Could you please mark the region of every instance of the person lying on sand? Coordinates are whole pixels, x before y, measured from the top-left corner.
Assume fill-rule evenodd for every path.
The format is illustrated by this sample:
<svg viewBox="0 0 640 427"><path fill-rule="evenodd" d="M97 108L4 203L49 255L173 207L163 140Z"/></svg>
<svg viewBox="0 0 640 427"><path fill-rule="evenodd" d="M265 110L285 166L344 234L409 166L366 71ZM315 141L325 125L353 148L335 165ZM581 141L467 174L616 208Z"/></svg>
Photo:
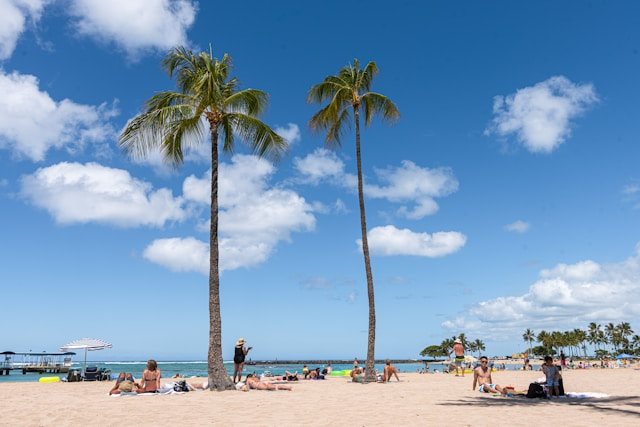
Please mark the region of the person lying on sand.
<svg viewBox="0 0 640 427"><path fill-rule="evenodd" d="M253 374L248 374L245 381L245 385L242 389L243 391L247 391L251 389L258 390L285 390L290 391L294 389L290 386L277 384L277 385L265 382L261 382L260 379Z"/></svg>
<svg viewBox="0 0 640 427"><path fill-rule="evenodd" d="M297 371L293 373L289 372L290 371L285 371L285 375L282 378L283 381L297 381L299 380L298 373Z"/></svg>
<svg viewBox="0 0 640 427"><path fill-rule="evenodd" d="M119 374L113 387L109 392L109 395L118 394L122 392L140 392L140 388L139 384L135 382L133 375L130 373L125 373L124 371Z"/></svg>
<svg viewBox="0 0 640 427"><path fill-rule="evenodd" d="M481 365L475 368L473 372L474 374L473 386L473 390L476 390L476 385L479 384L479 391L487 393L499 393L503 395L503 396L507 394L507 390L502 388L500 385L493 383L491 376L491 370L488 366L488 360L486 356L482 356L480 359Z"/></svg>

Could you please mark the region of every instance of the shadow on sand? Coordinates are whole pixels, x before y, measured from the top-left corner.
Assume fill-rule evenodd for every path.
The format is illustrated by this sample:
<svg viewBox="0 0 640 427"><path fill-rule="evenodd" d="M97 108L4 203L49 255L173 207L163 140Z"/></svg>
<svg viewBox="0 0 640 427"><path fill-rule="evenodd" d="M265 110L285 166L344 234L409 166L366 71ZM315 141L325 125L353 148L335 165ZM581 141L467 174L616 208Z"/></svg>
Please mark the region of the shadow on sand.
<svg viewBox="0 0 640 427"><path fill-rule="evenodd" d="M582 410L589 409L603 413L625 415L640 416L640 396L615 396L604 398L567 398L547 400L545 399L533 399L517 396L513 397L487 396L481 396L477 397L439 403L440 406L456 407L463 407L467 408L475 406L484 408L491 407L520 406L525 407L534 407L542 409L544 405L556 405L579 406Z"/></svg>

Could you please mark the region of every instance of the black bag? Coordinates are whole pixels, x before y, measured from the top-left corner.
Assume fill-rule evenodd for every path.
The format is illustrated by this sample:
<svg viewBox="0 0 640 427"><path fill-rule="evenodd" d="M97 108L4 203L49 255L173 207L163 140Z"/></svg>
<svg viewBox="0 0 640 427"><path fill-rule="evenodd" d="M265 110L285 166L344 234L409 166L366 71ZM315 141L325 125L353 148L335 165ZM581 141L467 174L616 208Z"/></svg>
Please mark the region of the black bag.
<svg viewBox="0 0 640 427"><path fill-rule="evenodd" d="M546 396L544 389L541 384L535 383L531 383L527 392L526 397L529 398L545 398Z"/></svg>
<svg viewBox="0 0 640 427"><path fill-rule="evenodd" d="M564 396L565 394L564 386L563 384L563 380L561 377L558 381L559 385L558 384L559 394L560 396Z"/></svg>
<svg viewBox="0 0 640 427"><path fill-rule="evenodd" d="M78 382L82 381L82 376L79 370L70 370L68 374L67 381L70 382Z"/></svg>
<svg viewBox="0 0 640 427"><path fill-rule="evenodd" d="M179 392L188 392L189 390L185 380L179 380L181 381L177 381L174 385L174 391Z"/></svg>

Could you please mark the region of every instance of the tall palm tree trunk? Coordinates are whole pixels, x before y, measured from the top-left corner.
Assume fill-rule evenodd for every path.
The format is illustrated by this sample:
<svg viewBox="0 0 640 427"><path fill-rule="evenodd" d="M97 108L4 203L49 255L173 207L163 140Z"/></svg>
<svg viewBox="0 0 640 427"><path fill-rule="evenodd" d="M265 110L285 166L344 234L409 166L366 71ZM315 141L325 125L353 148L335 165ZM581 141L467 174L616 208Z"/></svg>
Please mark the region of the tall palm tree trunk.
<svg viewBox="0 0 640 427"><path fill-rule="evenodd" d="M375 308L374 287L369 253L364 198L360 137L359 114L359 110L356 105L354 108L354 115L356 139L356 151L358 182L358 190L362 239L362 243L367 283L369 310L368 338L367 357L365 367L365 382L376 382L375 363L375 333L376 325Z"/></svg>
<svg viewBox="0 0 640 427"><path fill-rule="evenodd" d="M210 262L209 285L210 328L208 358L208 373L209 389L220 391L233 389L234 385L225 369L222 356L220 295L218 231L218 133L216 125L211 125L212 160L211 177L211 213L210 236Z"/></svg>

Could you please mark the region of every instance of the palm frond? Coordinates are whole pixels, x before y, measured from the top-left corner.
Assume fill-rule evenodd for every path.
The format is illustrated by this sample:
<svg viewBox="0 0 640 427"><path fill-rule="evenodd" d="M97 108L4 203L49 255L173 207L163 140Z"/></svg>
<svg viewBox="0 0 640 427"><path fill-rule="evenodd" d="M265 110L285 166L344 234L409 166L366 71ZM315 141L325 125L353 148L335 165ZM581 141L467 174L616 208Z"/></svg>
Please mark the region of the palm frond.
<svg viewBox="0 0 640 427"><path fill-rule="evenodd" d="M395 123L400 117L399 111L393 102L386 97L378 93L369 92L361 96L362 109L364 117L364 122L365 126L369 126L373 115L379 115L382 121L391 124Z"/></svg>
<svg viewBox="0 0 640 427"><path fill-rule="evenodd" d="M242 113L257 117L262 115L266 109L268 102L268 94L262 91L253 89L249 89L237 92L225 98L223 106L226 111Z"/></svg>
<svg viewBox="0 0 640 427"><path fill-rule="evenodd" d="M250 115L237 113L228 114L229 119L234 121L236 133L251 150L260 157L268 157L277 162L288 146L287 141L256 117Z"/></svg>

